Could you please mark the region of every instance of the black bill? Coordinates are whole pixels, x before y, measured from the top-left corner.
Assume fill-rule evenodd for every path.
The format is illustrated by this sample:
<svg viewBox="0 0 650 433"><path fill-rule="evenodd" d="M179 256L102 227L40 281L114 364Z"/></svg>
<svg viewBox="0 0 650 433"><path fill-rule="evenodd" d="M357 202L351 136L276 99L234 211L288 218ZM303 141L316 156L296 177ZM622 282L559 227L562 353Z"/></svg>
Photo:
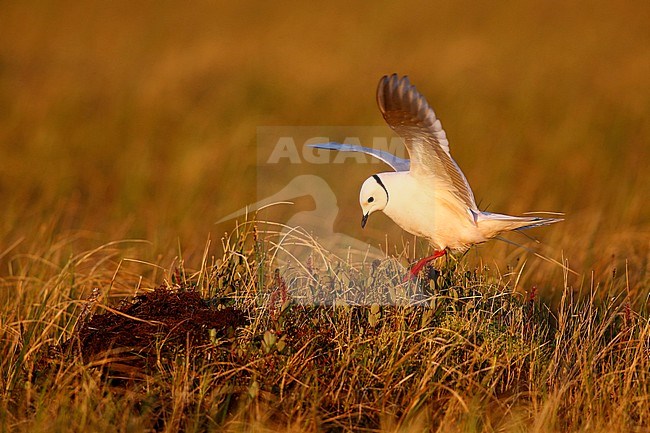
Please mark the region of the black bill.
<svg viewBox="0 0 650 433"><path fill-rule="evenodd" d="M363 215L361 222L361 227L364 228L367 222L369 215L369 213L367 213Z"/></svg>

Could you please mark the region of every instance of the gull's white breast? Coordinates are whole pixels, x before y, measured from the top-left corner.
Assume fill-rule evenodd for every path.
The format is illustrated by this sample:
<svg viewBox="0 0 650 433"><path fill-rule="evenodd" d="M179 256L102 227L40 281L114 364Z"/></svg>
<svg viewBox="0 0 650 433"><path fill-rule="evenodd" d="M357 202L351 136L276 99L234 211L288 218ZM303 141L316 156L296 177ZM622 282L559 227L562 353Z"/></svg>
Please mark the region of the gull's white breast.
<svg viewBox="0 0 650 433"><path fill-rule="evenodd" d="M482 234L465 205L461 202L434 177L424 179L416 178L408 172L381 173L380 177L386 186L389 194L388 204L383 210L392 220L406 231L429 240L433 247L439 250L447 248L454 250L464 251L474 244L485 242L487 238Z"/></svg>

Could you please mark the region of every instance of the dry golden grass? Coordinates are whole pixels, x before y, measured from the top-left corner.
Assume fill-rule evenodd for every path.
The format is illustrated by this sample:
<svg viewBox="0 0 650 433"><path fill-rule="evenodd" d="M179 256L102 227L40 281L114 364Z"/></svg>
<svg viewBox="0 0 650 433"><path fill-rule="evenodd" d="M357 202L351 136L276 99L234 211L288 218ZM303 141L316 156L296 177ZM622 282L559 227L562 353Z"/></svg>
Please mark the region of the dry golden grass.
<svg viewBox="0 0 650 433"><path fill-rule="evenodd" d="M307 266L285 281L270 274L271 242L256 235L250 222L224 241L224 255L212 263L207 258L196 272L164 273L168 290L198 290L216 309L228 306L247 312L248 322L227 334L200 345L172 338L173 328L163 331L142 349L115 347L103 357L91 357L75 350L82 326L108 338L120 330L95 328L103 321L84 322L87 309L115 311L108 299L118 294L109 281L133 281L125 261L114 276L83 268L84 261L110 257L110 247L69 259L65 269L46 269L36 278L17 278L22 293L39 293L39 299L10 298L2 320L5 330L2 384L4 425L18 431L140 431L145 430L168 431L554 431L643 431L650 420L650 327L646 310L635 312L626 297L598 302L596 292L586 301L577 301L568 286L554 315L530 292L524 296L514 292L514 280L499 278L484 269L469 269L451 260L436 277L407 285L395 284L395 271L380 264L361 270L339 266L335 257L328 256L329 266L321 270ZM89 301L78 301L79 285L91 284L100 288ZM300 303L300 295L307 292L316 300L334 295L334 304ZM419 302L407 304L397 298L410 292ZM350 297L350 288L368 297ZM179 326L190 317L178 317Z"/></svg>
<svg viewBox="0 0 650 433"><path fill-rule="evenodd" d="M650 261L650 209L647 205L650 122L650 33L650 7L641 2L596 2L418 3L352 5L341 1L318 6L263 3L97 2L29 1L0 4L0 297L1 421L4 429L21 431L264 430L307 431L363 425L387 431L631 431L648 427L648 265ZM508 308L467 309L468 299L436 295L456 309L441 322L425 325L422 311L383 310L380 325L368 328L365 309L333 309L317 314L318 324L335 330L329 383L316 385L315 371L299 371L305 353L274 354L278 370L264 380L302 381L309 385L302 394L278 394L274 384L259 381L256 396L223 413L230 385L213 372L237 368L177 360L151 373L137 388L117 393L96 369L76 358L44 377L35 377L39 352L70 338L91 289L100 288L99 306L170 281L173 270L182 263L205 294L223 289L211 276L231 265L242 307L268 295L274 269L243 241L249 233L234 235L230 244L218 241L233 225L213 225L224 215L256 200L256 127L267 125L381 125L374 102L375 83L383 74L408 74L440 115L452 142L453 152L484 208L516 214L531 210L563 211L567 221L534 233L542 239L542 254L568 263L576 275L507 245L492 243L470 252L457 266L477 274L475 282L460 281L462 273L451 273L450 286L476 290L488 300L510 298ZM340 210L335 230L359 238L357 187L378 166L318 168L336 193ZM402 265L414 257L412 241L385 218L376 217L368 239L389 244ZM526 296L533 288L556 317L538 316L536 340L520 332ZM239 342L262 359L261 338L273 326L262 302ZM461 347L463 333L486 337L482 344L472 341L446 381L434 379L434 365ZM341 267L339 277L363 288L371 272L369 265ZM468 372L481 360L495 360L484 370L488 378ZM305 269L282 269L284 277L305 281ZM246 387L267 372L254 364ZM509 333L491 333L507 317ZM352 346L368 350L360 359L349 355ZM406 368L422 355L422 366ZM385 287L400 279L394 272ZM522 386L510 386L515 376Z"/></svg>

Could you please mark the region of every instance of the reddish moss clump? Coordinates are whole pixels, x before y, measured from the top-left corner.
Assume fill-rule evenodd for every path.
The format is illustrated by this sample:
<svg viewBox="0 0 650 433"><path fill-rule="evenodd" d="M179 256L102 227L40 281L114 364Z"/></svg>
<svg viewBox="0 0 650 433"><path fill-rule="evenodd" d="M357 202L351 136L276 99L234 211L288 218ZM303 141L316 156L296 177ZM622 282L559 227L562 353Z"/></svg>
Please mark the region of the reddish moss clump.
<svg viewBox="0 0 650 433"><path fill-rule="evenodd" d="M69 341L66 345L76 345L85 361L89 361L103 358L110 354L122 353L120 363L126 362L133 366L144 367L158 357L197 347L212 345L211 338L218 339L231 336L236 328L245 324L247 320L243 311L232 307L215 308L210 306L195 290L173 290L161 287L150 292L137 296L130 302L125 302L113 311L94 315L81 326L76 336Z"/></svg>

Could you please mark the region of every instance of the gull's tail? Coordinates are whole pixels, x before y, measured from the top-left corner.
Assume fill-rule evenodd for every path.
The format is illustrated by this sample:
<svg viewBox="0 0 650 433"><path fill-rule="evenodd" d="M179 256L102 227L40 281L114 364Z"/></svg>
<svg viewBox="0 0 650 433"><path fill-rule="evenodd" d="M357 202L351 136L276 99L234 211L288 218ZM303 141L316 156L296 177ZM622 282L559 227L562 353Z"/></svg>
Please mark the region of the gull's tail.
<svg viewBox="0 0 650 433"><path fill-rule="evenodd" d="M482 229L484 234L488 237L493 237L503 232L510 231L519 230L548 225L564 220L560 218L547 218L532 216L513 216L502 214L486 212L480 212L476 218L477 225Z"/></svg>

